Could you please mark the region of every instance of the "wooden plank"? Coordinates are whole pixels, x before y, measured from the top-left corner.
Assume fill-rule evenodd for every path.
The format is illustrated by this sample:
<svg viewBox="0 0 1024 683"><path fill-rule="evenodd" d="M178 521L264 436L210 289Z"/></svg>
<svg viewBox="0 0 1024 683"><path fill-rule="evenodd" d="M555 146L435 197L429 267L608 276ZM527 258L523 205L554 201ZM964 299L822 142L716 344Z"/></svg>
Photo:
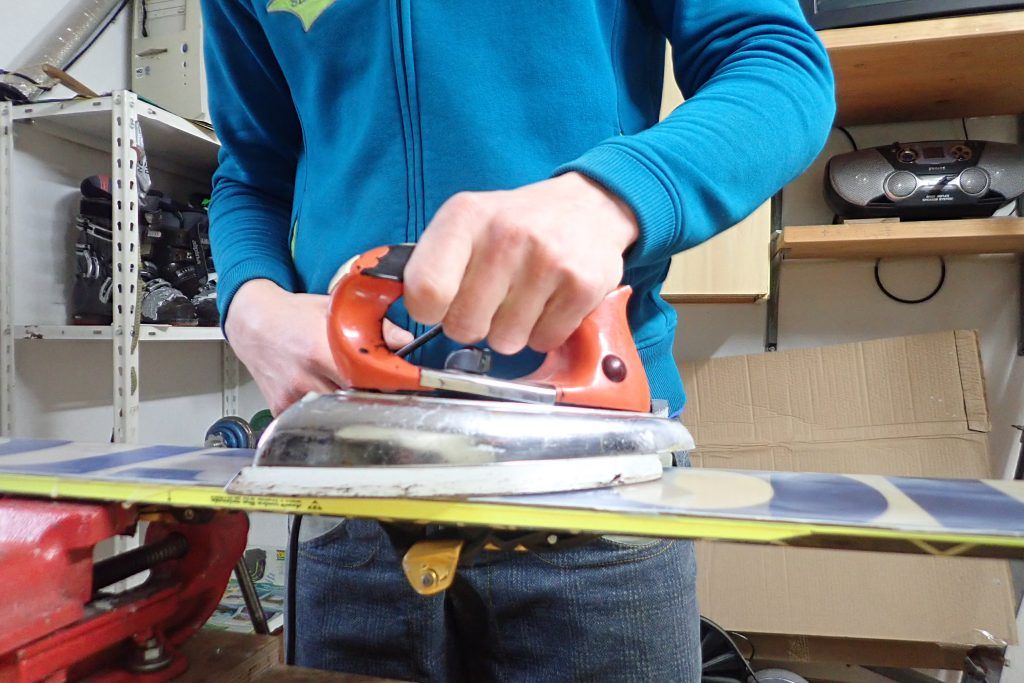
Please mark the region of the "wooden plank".
<svg viewBox="0 0 1024 683"><path fill-rule="evenodd" d="M687 302L726 303L749 302L768 297L770 274L770 203L766 202L753 212L749 217L698 246L676 255L663 285L662 294L666 300L675 303Z"/></svg>
<svg viewBox="0 0 1024 683"><path fill-rule="evenodd" d="M732 295L724 294L675 294L669 293L662 296L668 303L675 304L685 304L689 305L698 304L744 304L755 303L766 298L766 295L761 293L739 294Z"/></svg>
<svg viewBox="0 0 1024 683"><path fill-rule="evenodd" d="M787 259L844 258L871 258L893 256L920 256L1003 253L1024 253L1024 219L1012 218L908 222L866 223L835 225L792 226L784 228L778 247Z"/></svg>
<svg viewBox="0 0 1024 683"><path fill-rule="evenodd" d="M662 289L662 298L671 303L750 303L767 297L770 278L770 203L765 203L745 220L708 241L675 257ZM683 102L683 98L675 82L671 67L671 49L666 54L666 68L661 113L662 119Z"/></svg>
<svg viewBox="0 0 1024 683"><path fill-rule="evenodd" d="M837 123L841 125L1024 113L1024 10L988 14L822 31L819 35L829 52L836 77L838 110Z"/></svg>
<svg viewBox="0 0 1024 683"><path fill-rule="evenodd" d="M402 683L397 680L325 671L281 665L277 665L256 678L253 679L253 683Z"/></svg>
<svg viewBox="0 0 1024 683"><path fill-rule="evenodd" d="M216 681L220 683L247 683L277 664L279 660L279 638L272 636L262 636L204 629L188 640L182 650L190 665L185 674L174 680L184 683L198 683L204 681Z"/></svg>
<svg viewBox="0 0 1024 683"><path fill-rule="evenodd" d="M787 662L834 663L895 667L959 670L970 648L923 642L862 639L819 636L797 636L778 634L744 633L754 649L756 663L763 660Z"/></svg>

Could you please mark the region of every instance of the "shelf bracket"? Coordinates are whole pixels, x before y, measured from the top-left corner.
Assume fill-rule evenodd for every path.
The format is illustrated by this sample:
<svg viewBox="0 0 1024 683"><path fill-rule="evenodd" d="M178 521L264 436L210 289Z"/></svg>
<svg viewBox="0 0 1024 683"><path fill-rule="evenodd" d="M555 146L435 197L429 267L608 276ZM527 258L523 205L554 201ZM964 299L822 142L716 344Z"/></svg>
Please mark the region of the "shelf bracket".
<svg viewBox="0 0 1024 683"><path fill-rule="evenodd" d="M764 351L769 352L775 352L778 347L778 330L780 299L780 290L781 268L784 256L782 250L778 248L778 244L782 228L783 191L779 190L771 199L770 228L771 232L770 249L770 263L769 294L766 309L766 317L764 343Z"/></svg>
<svg viewBox="0 0 1024 683"><path fill-rule="evenodd" d="M222 417L238 416L239 388L239 361L228 342L223 342L222 347Z"/></svg>
<svg viewBox="0 0 1024 683"><path fill-rule="evenodd" d="M139 297L140 228L137 224L139 201L139 193L137 169L138 157L135 148L139 123L136 110L137 96L129 91L114 92L111 116L112 144L113 148L111 175L112 179L114 251L113 270L113 332L114 439L115 443L134 443L138 440L140 407L138 329L137 322Z"/></svg>
<svg viewBox="0 0 1024 683"><path fill-rule="evenodd" d="M1018 295L1019 317L1018 344L1017 355L1024 358L1024 254L1018 254ZM1024 114L1017 116L1017 136L1019 140L1024 140ZM1019 197L1016 201L1016 215L1019 217L1024 217L1024 197Z"/></svg>
<svg viewBox="0 0 1024 683"><path fill-rule="evenodd" d="M12 318L12 290L14 278L11 268L10 239L13 218L12 209L13 121L11 103L0 103L0 436L10 436L13 428L13 403L15 372L15 360Z"/></svg>
<svg viewBox="0 0 1024 683"><path fill-rule="evenodd" d="M1019 254L1017 258L1018 260L1018 297L1019 313L1018 345L1017 354L1020 357L1024 357L1024 254Z"/></svg>

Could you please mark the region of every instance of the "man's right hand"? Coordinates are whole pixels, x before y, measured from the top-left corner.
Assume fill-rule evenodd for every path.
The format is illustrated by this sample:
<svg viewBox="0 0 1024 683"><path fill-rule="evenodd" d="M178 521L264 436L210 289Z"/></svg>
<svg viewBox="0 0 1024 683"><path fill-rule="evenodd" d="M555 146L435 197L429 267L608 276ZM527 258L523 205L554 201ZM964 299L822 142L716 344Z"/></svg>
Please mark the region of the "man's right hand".
<svg viewBox="0 0 1024 683"><path fill-rule="evenodd" d="M327 333L329 297L325 295L296 294L288 292L269 280L258 279L246 282L237 292L231 302L225 330L233 350L254 378L272 413L276 416L309 392L330 393L344 385L344 380L339 375L328 344ZM393 350L413 339L409 332L384 321L384 339Z"/></svg>

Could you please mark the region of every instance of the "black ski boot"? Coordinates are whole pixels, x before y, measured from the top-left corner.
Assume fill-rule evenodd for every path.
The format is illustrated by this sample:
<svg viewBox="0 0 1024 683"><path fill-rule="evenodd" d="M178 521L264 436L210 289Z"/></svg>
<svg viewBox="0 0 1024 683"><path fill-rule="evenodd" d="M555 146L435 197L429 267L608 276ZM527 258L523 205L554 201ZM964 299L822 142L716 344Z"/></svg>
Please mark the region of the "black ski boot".
<svg viewBox="0 0 1024 683"><path fill-rule="evenodd" d="M190 198L190 206L184 206L165 196L160 203L160 211L149 216L151 227L161 235L154 248L154 260L159 264L161 276L191 300L202 326L217 326L219 322L216 299L216 275L213 271L209 243L209 221L200 196Z"/></svg>
<svg viewBox="0 0 1024 683"><path fill-rule="evenodd" d="M219 326L220 322L219 312L217 304L217 287L216 274L213 273L207 276L207 282L191 300L197 314L199 321L199 325L205 327L215 327Z"/></svg>
<svg viewBox="0 0 1024 683"><path fill-rule="evenodd" d="M140 274L143 282L143 296L141 304L141 318L143 323L179 326L195 326L199 323L195 308L189 298L163 278L159 277L159 268L151 261L145 261Z"/></svg>
<svg viewBox="0 0 1024 683"><path fill-rule="evenodd" d="M72 293L71 314L74 325L108 325L112 323L112 278L113 236L112 232L113 210L110 177L101 175L85 178L80 185L82 195L76 224L79 234L76 243L76 277ZM164 201L162 193L151 191L140 199L138 222L140 233L140 255L144 262L140 278L143 287L142 312L144 322L180 325L196 325L197 320L194 308L188 298L159 278L159 269L149 261L158 232L149 229L152 215L159 212Z"/></svg>
<svg viewBox="0 0 1024 683"><path fill-rule="evenodd" d="M206 282L192 299L200 319L200 326L218 327L220 323L219 311L217 305L217 275L212 257L209 235L209 221L207 216L198 225L199 248L200 248L206 274Z"/></svg>
<svg viewBox="0 0 1024 683"><path fill-rule="evenodd" d="M109 218L106 227L84 215L79 215L76 224L79 233L76 243L76 275L72 293L72 320L75 325L110 325L112 321L112 236L109 226Z"/></svg>

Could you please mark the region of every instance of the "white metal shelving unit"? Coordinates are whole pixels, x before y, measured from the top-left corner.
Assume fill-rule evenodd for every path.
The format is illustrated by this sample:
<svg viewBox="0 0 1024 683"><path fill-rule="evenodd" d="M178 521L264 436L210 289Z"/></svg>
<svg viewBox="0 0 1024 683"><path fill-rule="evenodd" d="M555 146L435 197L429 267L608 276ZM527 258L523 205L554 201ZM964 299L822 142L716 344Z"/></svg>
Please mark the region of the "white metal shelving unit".
<svg viewBox="0 0 1024 683"><path fill-rule="evenodd" d="M173 342L224 342L220 328L185 328L157 325L135 325L140 244L137 222L139 196L136 179L135 131L141 126L150 165L186 177L210 177L215 169L219 143L212 131L144 102L130 91L118 91L100 98L15 106L0 102L0 435L9 435L13 429L13 398L15 386L15 342L19 340L112 341L113 369L113 430L115 442L135 443L139 435L139 343L156 341ZM15 171L14 141L18 125L28 125L70 142L110 154L114 210L113 323L109 326L86 326L39 324L14 324L12 317L16 288L12 276L11 233L16 227L17 215L13 205L12 178ZM237 412L239 364L227 344L223 344L222 367L222 414L231 416Z"/></svg>

